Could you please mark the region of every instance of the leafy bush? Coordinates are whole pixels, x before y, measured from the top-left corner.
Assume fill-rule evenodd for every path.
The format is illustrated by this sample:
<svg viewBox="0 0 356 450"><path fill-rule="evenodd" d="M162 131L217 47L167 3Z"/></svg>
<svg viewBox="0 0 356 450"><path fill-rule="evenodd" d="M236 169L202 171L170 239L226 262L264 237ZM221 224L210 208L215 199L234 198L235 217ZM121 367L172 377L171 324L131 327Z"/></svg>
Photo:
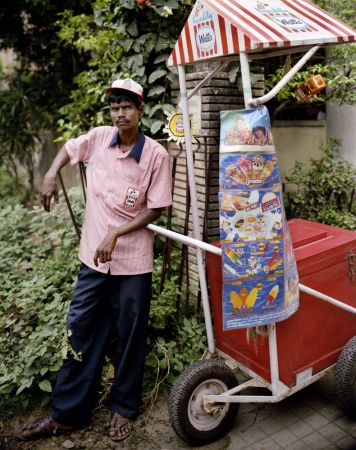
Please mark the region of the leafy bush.
<svg viewBox="0 0 356 450"><path fill-rule="evenodd" d="M19 205L13 206L9 205L1 209L2 228L0 235L0 241L3 251L1 264L0 320L0 405L9 402L13 396L19 396L25 407L29 401L30 395L29 387L38 387L45 392L52 392L51 384L63 362L68 347L65 330L65 316L79 265L77 255L78 242L72 225L62 206L54 207L50 215L37 207L30 211ZM72 204L80 221L84 212L83 204L79 199L80 191L76 189L70 192ZM42 400L42 405L49 401L51 397L45 396Z"/></svg>
<svg viewBox="0 0 356 450"><path fill-rule="evenodd" d="M355 217L350 210L352 193L356 186L356 171L351 163L347 162L341 155L339 149L341 142L335 139L330 139L327 144L321 146L322 156L320 159L311 159L311 165L310 169L306 170L301 162L297 162L287 170L285 176L287 181L296 185L298 189L285 197L286 210L291 209L293 217L298 217L314 221L352 230L356 230Z"/></svg>
<svg viewBox="0 0 356 450"><path fill-rule="evenodd" d="M0 265L0 415L10 413L13 403L31 406L34 392L43 405L49 402L52 385L69 349L65 327L65 318L79 267L79 261L77 256L78 242L67 208L63 205L55 205L49 214L37 207L30 211L20 205L7 204L3 201L0 212L2 226L0 230L0 243L3 253ZM179 251L173 251L171 257L171 276L166 279L162 293L160 289L163 260L162 255L156 256L153 277L153 297L150 315L148 345L144 387L147 399L152 399L151 393L156 392L163 381L171 383L186 366L201 356L205 341L204 325L201 318L185 319L177 301L180 295L179 288L176 283L179 260ZM79 223L83 221L84 209L81 189L75 188L68 191L72 206Z"/></svg>

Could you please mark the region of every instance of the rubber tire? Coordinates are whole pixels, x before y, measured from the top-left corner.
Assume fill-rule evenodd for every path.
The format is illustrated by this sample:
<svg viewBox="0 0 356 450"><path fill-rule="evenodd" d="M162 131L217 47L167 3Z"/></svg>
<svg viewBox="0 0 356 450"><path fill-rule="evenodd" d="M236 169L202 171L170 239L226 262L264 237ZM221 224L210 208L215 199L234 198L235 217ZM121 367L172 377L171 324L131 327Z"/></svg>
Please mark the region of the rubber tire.
<svg viewBox="0 0 356 450"><path fill-rule="evenodd" d="M336 364L334 378L337 395L342 408L346 414L356 419L356 336L349 340L341 352Z"/></svg>
<svg viewBox="0 0 356 450"><path fill-rule="evenodd" d="M193 446L200 446L216 440L222 437L231 429L238 412L239 407L239 403L230 403L227 413L218 426L208 431L202 431L195 428L190 421L188 415L188 404L192 394L200 384L211 379L218 379L225 383L229 390L237 386L238 381L234 372L224 362L215 360L201 360L196 362L186 369L178 378L172 389L169 402L169 414L171 425L178 436L187 443Z"/></svg>

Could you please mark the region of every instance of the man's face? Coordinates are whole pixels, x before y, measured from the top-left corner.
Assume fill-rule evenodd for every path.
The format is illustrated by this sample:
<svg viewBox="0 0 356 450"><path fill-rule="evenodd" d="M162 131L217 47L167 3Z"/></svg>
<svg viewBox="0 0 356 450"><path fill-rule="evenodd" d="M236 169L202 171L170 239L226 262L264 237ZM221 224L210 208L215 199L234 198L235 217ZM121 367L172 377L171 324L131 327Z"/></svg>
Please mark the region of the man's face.
<svg viewBox="0 0 356 450"><path fill-rule="evenodd" d="M140 105L138 109L133 102L129 101L123 101L120 103L110 103L110 116L114 126L115 126L121 131L128 131L134 128L137 128L138 123L143 114L143 105Z"/></svg>

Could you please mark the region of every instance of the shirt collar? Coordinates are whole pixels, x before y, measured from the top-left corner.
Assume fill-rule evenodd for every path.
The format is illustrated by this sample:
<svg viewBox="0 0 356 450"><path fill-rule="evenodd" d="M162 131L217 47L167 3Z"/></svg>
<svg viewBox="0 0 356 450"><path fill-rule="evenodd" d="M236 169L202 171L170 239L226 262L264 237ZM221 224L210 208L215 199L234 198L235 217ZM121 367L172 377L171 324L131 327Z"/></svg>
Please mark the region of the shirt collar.
<svg viewBox="0 0 356 450"><path fill-rule="evenodd" d="M139 127L140 135L138 140L134 146L130 151L130 154L139 164L142 153L145 142L145 136L142 130ZM109 148L116 144L120 145L119 131L117 130L108 147Z"/></svg>

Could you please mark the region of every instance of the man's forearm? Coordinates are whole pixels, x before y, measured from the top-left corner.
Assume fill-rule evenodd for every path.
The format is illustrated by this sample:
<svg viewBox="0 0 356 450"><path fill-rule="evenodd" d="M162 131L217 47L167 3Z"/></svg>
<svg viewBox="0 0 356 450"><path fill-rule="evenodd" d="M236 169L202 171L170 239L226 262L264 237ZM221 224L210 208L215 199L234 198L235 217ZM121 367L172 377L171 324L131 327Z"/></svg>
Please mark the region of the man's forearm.
<svg viewBox="0 0 356 450"><path fill-rule="evenodd" d="M59 203L58 190L56 182L56 177L61 168L65 166L70 160L69 156L64 145L58 153L53 162L50 168L44 178L40 193L40 200L44 208L48 212L50 212L51 202L53 196L56 203Z"/></svg>
<svg viewBox="0 0 356 450"><path fill-rule="evenodd" d="M148 209L139 214L131 221L119 227L114 231L116 239L122 236L133 232L145 227L149 224L158 219L162 213L163 208L159 208L155 209Z"/></svg>
<svg viewBox="0 0 356 450"><path fill-rule="evenodd" d="M111 261L111 256L116 244L119 237L133 232L145 227L150 223L155 220L160 216L162 212L162 208L158 208L156 209L148 209L139 214L131 221L119 227L108 232L108 233L104 239L97 248L93 258L95 266L98 266L98 259L100 263L106 263L107 261Z"/></svg>
<svg viewBox="0 0 356 450"><path fill-rule="evenodd" d="M65 148L65 146L63 146L58 153L53 161L52 165L51 166L46 175L46 177L53 177L55 178L57 174L70 160L69 156Z"/></svg>

